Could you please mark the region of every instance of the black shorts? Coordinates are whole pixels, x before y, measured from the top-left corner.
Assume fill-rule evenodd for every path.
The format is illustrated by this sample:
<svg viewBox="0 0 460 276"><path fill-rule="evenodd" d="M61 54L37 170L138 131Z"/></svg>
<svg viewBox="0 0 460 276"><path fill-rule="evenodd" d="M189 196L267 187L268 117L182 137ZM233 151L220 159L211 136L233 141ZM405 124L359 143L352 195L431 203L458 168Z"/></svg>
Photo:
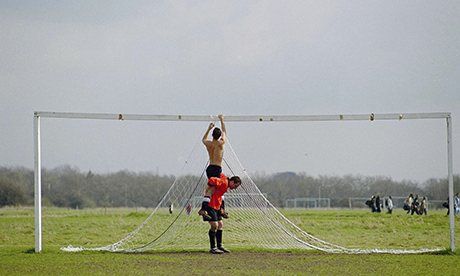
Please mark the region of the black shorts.
<svg viewBox="0 0 460 276"><path fill-rule="evenodd" d="M221 166L213 165L209 165L206 170L206 174L208 179L212 177L220 177L220 175L222 172L222 168Z"/></svg>
<svg viewBox="0 0 460 276"><path fill-rule="evenodd" d="M207 218L203 217L203 221L221 221L222 219L221 213L220 210L216 210L209 206L206 206L205 210L206 210L208 214L211 218L209 219L205 219Z"/></svg>

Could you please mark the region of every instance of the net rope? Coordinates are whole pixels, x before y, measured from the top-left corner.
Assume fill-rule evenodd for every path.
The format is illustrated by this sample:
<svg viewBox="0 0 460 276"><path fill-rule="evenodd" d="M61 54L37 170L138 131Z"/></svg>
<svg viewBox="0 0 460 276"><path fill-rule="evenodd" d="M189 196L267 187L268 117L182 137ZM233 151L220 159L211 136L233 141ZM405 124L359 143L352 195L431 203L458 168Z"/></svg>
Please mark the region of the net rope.
<svg viewBox="0 0 460 276"><path fill-rule="evenodd" d="M364 254L375 253L400 254L413 254L442 251L446 248L383 249L367 249L349 248L323 240L310 234L299 227L281 213L266 197L260 190L244 168L237 156L229 140L227 139L225 156L223 164L223 173L229 176L236 175L240 176L242 183L238 189L228 190L225 196L225 206L230 215L229 219L223 221L224 227L224 236L223 240L226 247L248 249L304 249L317 250L329 253ZM139 226L115 243L101 247L67 246L60 249L67 252L90 251L130 252L163 251L203 250L209 246L208 235L209 225L196 214L200 208L203 197L203 192L207 184L205 170L208 163L207 154L200 146L198 151L198 141L193 147L181 170L170 187L150 214ZM172 212L168 211L173 205Z"/></svg>

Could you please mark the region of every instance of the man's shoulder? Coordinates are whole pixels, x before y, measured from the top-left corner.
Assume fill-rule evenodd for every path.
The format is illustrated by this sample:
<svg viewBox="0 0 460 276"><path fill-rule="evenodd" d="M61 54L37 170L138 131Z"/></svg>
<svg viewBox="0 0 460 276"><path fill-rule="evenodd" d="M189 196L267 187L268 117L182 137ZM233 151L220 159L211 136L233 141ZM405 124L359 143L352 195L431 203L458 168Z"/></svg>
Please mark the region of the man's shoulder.
<svg viewBox="0 0 460 276"><path fill-rule="evenodd" d="M221 173L219 177L212 177L208 179L208 183L212 185L219 186L223 184L228 183L228 180L226 176L222 173Z"/></svg>
<svg viewBox="0 0 460 276"><path fill-rule="evenodd" d="M211 144L216 146L220 146L223 145L223 141L220 139L216 140L214 140L210 141Z"/></svg>
<svg viewBox="0 0 460 276"><path fill-rule="evenodd" d="M211 177L208 179L208 183L214 185L220 185L222 182L222 178L218 177Z"/></svg>

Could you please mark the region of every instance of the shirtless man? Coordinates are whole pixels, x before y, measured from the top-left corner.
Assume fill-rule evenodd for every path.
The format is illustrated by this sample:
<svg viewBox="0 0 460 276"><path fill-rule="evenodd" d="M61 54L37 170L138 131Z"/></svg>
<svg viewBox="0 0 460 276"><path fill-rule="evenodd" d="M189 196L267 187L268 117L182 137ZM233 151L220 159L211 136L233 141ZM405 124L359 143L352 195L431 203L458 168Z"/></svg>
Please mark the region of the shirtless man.
<svg viewBox="0 0 460 276"><path fill-rule="evenodd" d="M214 123L210 123L202 139L202 141L206 148L209 156L209 164L206 170L206 174L209 182L210 177L217 177L219 178L222 172L222 165L224 145L226 141L226 130L224 122L223 115L219 115L218 118L219 118L222 130L217 127L215 127ZM198 213L200 215L205 219L210 219L210 217L207 213L206 208L214 191L215 187L208 184L204 193L204 197L201 208ZM223 201L220 212L223 218L228 218L228 215L225 211L225 205ZM212 135L213 139L208 141L208 135L212 128L213 130Z"/></svg>
<svg viewBox="0 0 460 276"><path fill-rule="evenodd" d="M219 177L222 170L222 165L224 145L226 141L226 130L223 118L223 114L218 116L221 125L221 129L214 127L214 122L210 124L202 139L203 144L205 145L208 152L210 164L206 170L207 175L208 179L211 177ZM214 128L212 134L213 140L208 140L209 131Z"/></svg>

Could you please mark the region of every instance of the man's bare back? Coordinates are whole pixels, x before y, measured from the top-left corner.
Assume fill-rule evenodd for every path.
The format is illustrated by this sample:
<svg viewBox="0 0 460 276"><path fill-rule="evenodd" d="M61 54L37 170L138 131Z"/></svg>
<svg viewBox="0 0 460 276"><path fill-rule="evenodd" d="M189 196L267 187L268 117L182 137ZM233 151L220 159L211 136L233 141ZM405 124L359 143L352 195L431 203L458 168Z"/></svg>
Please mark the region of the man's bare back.
<svg viewBox="0 0 460 276"><path fill-rule="evenodd" d="M205 145L209 156L210 165L222 166L223 152L226 139L226 130L222 115L219 115L222 130L220 137L214 137L214 131L213 134L213 139L208 141L208 136L211 129L215 127L214 123L210 123L210 124L202 139L203 144Z"/></svg>
<svg viewBox="0 0 460 276"><path fill-rule="evenodd" d="M214 140L212 141L207 141L204 143L208 152L210 164L213 165L221 166L222 165L223 153L223 141L219 140Z"/></svg>

